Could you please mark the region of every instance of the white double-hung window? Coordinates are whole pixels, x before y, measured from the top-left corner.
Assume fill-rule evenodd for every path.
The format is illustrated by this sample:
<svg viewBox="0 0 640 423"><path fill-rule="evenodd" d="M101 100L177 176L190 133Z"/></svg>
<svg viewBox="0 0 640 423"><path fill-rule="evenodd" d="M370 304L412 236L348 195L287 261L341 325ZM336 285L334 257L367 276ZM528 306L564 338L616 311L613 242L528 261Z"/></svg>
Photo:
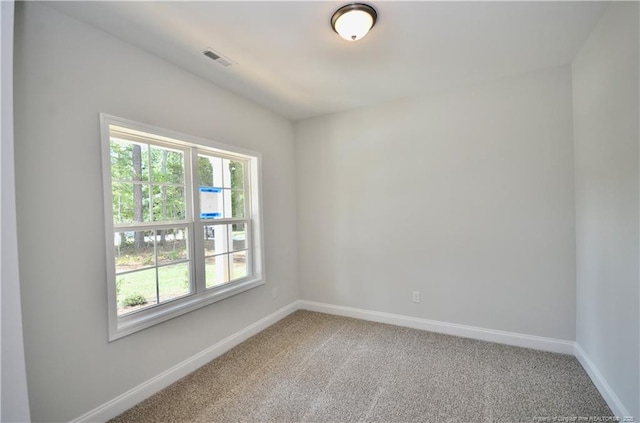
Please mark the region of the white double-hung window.
<svg viewBox="0 0 640 423"><path fill-rule="evenodd" d="M257 153L101 114L101 124L105 213L109 323L109 339L113 340L249 289L264 283L260 208L259 173L260 157Z"/></svg>

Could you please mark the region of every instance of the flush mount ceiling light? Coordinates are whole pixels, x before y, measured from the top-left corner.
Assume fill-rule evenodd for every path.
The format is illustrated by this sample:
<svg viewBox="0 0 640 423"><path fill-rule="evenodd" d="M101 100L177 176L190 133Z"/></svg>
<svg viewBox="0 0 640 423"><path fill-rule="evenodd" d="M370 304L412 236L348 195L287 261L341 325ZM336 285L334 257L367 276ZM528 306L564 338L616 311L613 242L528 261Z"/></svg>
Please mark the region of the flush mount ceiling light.
<svg viewBox="0 0 640 423"><path fill-rule="evenodd" d="M375 24L377 19L377 12L370 5L359 3L355 3L346 5L338 9L333 15L331 19L331 25L334 31L347 41L355 41L364 37Z"/></svg>

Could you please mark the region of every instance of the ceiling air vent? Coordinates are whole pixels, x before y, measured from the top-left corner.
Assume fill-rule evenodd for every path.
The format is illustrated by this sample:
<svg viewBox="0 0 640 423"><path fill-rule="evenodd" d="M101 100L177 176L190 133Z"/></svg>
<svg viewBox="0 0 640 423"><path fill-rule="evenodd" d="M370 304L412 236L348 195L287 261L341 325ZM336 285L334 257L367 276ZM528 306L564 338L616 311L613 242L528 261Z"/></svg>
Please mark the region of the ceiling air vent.
<svg viewBox="0 0 640 423"><path fill-rule="evenodd" d="M218 53L214 52L211 48L208 48L202 52L207 57L211 59L218 64L223 65L221 66L228 67L235 63L234 62Z"/></svg>

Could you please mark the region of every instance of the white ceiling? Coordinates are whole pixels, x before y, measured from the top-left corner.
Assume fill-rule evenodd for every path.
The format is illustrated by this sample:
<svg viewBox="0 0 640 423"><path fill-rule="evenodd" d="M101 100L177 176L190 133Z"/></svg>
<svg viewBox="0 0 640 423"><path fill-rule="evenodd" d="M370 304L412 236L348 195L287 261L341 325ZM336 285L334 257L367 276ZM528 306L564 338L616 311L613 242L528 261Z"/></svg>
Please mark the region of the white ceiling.
<svg viewBox="0 0 640 423"><path fill-rule="evenodd" d="M215 83L265 106L286 117L295 120L416 95L439 92L457 87L570 63L604 11L607 2L410 2L373 0L368 3L378 10L379 20L368 36L355 43L346 42L331 30L329 23L332 13L348 1L252 2L80 2L48 3L59 10L102 29ZM210 47L237 63L225 69L202 55L204 47Z"/></svg>

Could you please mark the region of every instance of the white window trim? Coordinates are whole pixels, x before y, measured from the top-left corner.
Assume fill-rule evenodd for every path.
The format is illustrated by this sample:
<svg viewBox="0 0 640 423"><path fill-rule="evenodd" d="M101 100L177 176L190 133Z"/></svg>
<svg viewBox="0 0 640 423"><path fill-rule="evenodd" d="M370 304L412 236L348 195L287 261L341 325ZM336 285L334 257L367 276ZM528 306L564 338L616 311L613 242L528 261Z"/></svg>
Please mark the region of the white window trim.
<svg viewBox="0 0 640 423"><path fill-rule="evenodd" d="M101 142L104 206L108 313L109 331L108 338L110 342L160 323L238 294L266 283L262 206L261 173L261 153L145 124L106 114L100 112ZM250 243L253 272L250 277L198 292L179 299L155 306L147 310L118 317L117 312L115 257L113 242L114 225L113 221L110 146L110 125L120 126L133 130L151 134L159 140L189 148L197 147L203 150L226 155L235 155L249 162L249 182L250 206L248 211L252 238ZM185 226L193 225L191 237L198 236L199 216L192 212L193 223L185 223ZM186 207L197 211L197 193L192 193L192 204ZM197 283L195 273L192 282ZM215 219L217 224L221 219Z"/></svg>

